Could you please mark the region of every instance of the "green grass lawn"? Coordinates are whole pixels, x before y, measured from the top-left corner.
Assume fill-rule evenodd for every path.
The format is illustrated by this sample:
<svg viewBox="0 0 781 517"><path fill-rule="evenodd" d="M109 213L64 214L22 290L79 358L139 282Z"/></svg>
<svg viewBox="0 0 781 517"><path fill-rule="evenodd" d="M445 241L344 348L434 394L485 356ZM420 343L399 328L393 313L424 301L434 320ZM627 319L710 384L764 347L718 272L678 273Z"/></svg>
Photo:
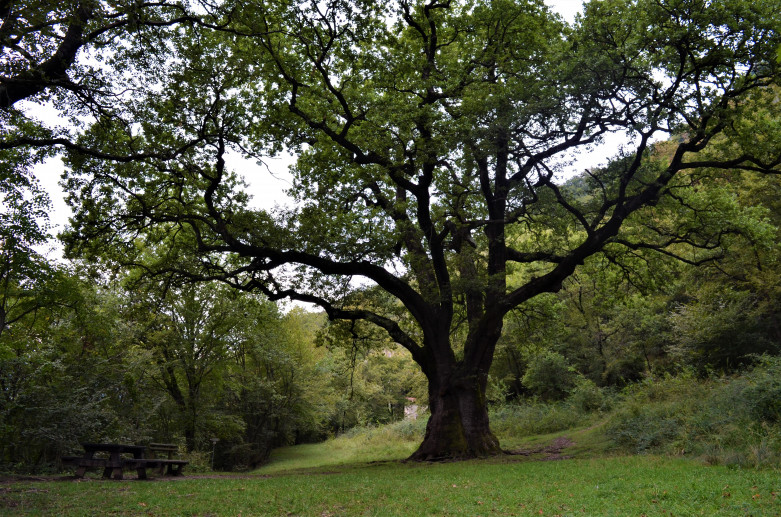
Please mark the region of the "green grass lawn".
<svg viewBox="0 0 781 517"><path fill-rule="evenodd" d="M0 515L138 515L159 516L176 515L221 516L276 515L328 516L345 515L627 515L668 516L672 515L781 516L781 475L772 470L744 470L705 466L692 460L646 456L537 461L519 455L485 460L432 464L415 464L392 461L344 465L330 469L323 468L238 477L215 476L145 481L68 480L7 482L0 485Z"/></svg>

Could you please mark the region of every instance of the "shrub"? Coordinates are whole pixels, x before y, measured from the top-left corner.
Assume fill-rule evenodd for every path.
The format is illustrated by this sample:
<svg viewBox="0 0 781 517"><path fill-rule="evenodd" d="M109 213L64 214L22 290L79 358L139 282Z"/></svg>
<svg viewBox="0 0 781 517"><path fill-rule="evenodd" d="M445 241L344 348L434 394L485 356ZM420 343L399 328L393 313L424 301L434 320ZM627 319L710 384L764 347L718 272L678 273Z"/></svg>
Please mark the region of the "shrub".
<svg viewBox="0 0 781 517"><path fill-rule="evenodd" d="M573 386L574 374L567 362L566 358L557 352L546 351L532 358L522 379L523 385L533 394L538 396L543 400L548 401L563 400Z"/></svg>
<svg viewBox="0 0 781 517"><path fill-rule="evenodd" d="M607 432L617 445L632 452L650 451L674 454L692 454L700 456L709 463L720 463L745 467L781 466L781 357L761 357L755 367L738 376L698 380L688 373L655 381L649 380L637 384L627 389L611 417Z"/></svg>
<svg viewBox="0 0 781 517"><path fill-rule="evenodd" d="M606 401L603 391L591 380L579 374L576 380L574 387L571 392L568 401L574 408L583 412L595 411L602 409Z"/></svg>
<svg viewBox="0 0 781 517"><path fill-rule="evenodd" d="M775 424L781 423L781 357L762 356L759 360L759 364L745 377L745 384L740 395L740 402L745 408L749 416L757 421Z"/></svg>

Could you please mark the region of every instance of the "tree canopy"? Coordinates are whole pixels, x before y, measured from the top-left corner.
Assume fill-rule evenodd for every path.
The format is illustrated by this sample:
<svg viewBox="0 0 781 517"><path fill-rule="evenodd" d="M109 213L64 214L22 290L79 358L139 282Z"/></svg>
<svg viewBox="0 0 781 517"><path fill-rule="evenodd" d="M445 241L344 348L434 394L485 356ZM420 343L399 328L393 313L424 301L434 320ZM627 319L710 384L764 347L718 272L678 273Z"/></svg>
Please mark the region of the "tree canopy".
<svg viewBox="0 0 781 517"><path fill-rule="evenodd" d="M556 292L589 258L600 256L621 264L643 249L697 263L714 258L730 231L699 231L702 209L677 193L691 172L704 169L777 173L781 162L778 92L779 14L773 2L733 0L606 0L589 2L573 25L566 24L539 1L507 0L489 2L337 1L243 2L237 0L206 8L215 26L183 25L145 48L158 61L137 66L148 74L128 80L135 95L116 98L115 114L98 114L76 147L94 152L70 154L68 184L75 213L68 251L144 267L152 274L173 273L194 280L220 280L238 289L317 304L333 319L351 322L356 334L368 323L408 350L428 379L431 418L416 460L498 453L500 445L489 429L485 395L489 372L507 313L545 293ZM296 153L294 208L265 211L250 208L239 176L225 166L229 151L258 160L286 149ZM593 150L611 134L623 135L625 142L606 166L585 172L580 182L562 182L577 172L572 159ZM654 215L673 206L696 217L657 220Z"/></svg>

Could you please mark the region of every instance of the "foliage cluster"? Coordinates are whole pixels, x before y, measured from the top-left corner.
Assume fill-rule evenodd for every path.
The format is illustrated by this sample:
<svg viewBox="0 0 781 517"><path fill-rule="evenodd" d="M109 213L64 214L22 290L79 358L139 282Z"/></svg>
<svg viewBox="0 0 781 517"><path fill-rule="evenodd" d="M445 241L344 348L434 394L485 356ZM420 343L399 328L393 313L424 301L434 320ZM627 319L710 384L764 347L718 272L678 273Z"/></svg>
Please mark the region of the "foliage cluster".
<svg viewBox="0 0 781 517"><path fill-rule="evenodd" d="M781 350L781 304L781 278L778 267L781 251L781 208L778 203L779 186L773 179L751 174L726 178L711 172L701 172L684 179L677 191L683 205L693 207L693 196L709 206L710 214L691 213L686 217L656 212L655 224L691 224L691 217L713 219L696 230L703 233L722 232L728 235L718 248L704 255L687 255L675 259L645 250L587 261L564 285L560 292L540 297L509 316L491 373L508 398L533 396L546 400L564 399L577 384L583 397L588 389L579 375L602 387L617 387L690 368L698 375L736 372L758 354L778 355ZM648 224L647 219L627 222L627 232L643 231Z"/></svg>

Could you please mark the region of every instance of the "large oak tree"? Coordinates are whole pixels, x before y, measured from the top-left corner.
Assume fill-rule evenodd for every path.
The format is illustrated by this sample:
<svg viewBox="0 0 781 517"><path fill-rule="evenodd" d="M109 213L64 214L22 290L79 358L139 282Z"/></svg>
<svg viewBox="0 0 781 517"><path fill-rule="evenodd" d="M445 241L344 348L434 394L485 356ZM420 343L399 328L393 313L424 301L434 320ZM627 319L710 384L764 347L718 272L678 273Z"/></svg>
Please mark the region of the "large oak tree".
<svg viewBox="0 0 781 517"><path fill-rule="evenodd" d="M604 0L587 3L583 16L569 27L537 0L372 2L360 0L247 2L237 1L220 5L230 16L229 30L212 33L188 28L166 43L167 73L124 107L137 120L132 128L99 121L82 141L109 154L146 152L150 158L123 164L72 154L70 187L75 210L70 250L198 279L220 279L240 289L259 290L271 298L312 302L359 334L372 324L410 352L428 379L431 414L424 440L413 459L467 457L500 452L499 443L489 428L485 397L488 373L507 313L544 292L556 292L587 258L607 252L612 260L641 248L676 254L684 246L714 248L687 225L663 228L649 224L643 233L622 233L622 223L633 217L653 218L653 206L665 196L674 196L675 177L702 167L778 172L781 161L776 84L778 77L779 15L773 1L717 0ZM230 150L258 160L284 148L296 152L294 208L265 211L251 208L239 180L225 165ZM597 146L610 134L623 135L626 141L609 167L586 172L577 188L562 181L576 172L572 160L578 153L605 152ZM151 257L142 253L146 242L165 243L168 251ZM673 150L657 151L653 142L672 139ZM155 158L171 147L180 150L167 159Z"/></svg>

